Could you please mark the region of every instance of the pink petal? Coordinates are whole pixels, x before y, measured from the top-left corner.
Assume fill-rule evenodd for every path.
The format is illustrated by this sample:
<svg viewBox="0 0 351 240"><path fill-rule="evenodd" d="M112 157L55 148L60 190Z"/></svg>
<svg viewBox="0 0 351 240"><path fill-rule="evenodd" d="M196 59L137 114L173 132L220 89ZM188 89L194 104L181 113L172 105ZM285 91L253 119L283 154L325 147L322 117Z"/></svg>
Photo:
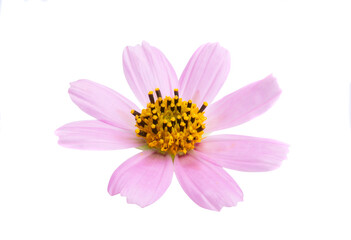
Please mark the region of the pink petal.
<svg viewBox="0 0 351 240"><path fill-rule="evenodd" d="M58 143L62 146L70 148L89 150L111 150L129 148L134 147L138 147L146 144L144 140L137 137L135 133L129 130L120 129L110 125L104 123L99 121L94 120L92 121L85 121L73 122L65 125L56 130L56 135L60 137Z"/></svg>
<svg viewBox="0 0 351 240"><path fill-rule="evenodd" d="M79 80L70 84L72 85L69 90L69 93L72 100L81 110L101 121L120 128L132 130L134 129L135 121L134 117L131 113L132 108L139 111L136 105L118 93L111 89L104 86L88 80Z"/></svg>
<svg viewBox="0 0 351 240"><path fill-rule="evenodd" d="M111 195L120 194L127 197L127 202L130 203L136 204L142 207L148 206L160 198L168 188L171 182L173 174L173 166L171 157L168 155L162 155L153 151L144 151L134 156L126 161L121 165L117 169L113 174L108 185L108 191Z"/></svg>
<svg viewBox="0 0 351 240"><path fill-rule="evenodd" d="M209 43L199 47L189 61L180 78L180 96L185 100L193 99L192 101L201 106L204 101L211 102L217 94L227 77L230 69L230 56L229 52L217 43Z"/></svg>
<svg viewBox="0 0 351 240"><path fill-rule="evenodd" d="M232 127L246 122L268 110L278 98L281 92L275 77L269 75L268 77L244 87L228 95L213 104L208 106L205 114L207 118L206 123L206 131L210 132Z"/></svg>
<svg viewBox="0 0 351 240"><path fill-rule="evenodd" d="M196 151L207 156L210 161L220 166L241 171L269 171L277 168L282 164L282 160L286 159L288 151L288 145L281 142L269 139L244 136L234 135L216 135L214 136L210 136L206 138L200 143L196 145Z"/></svg>
<svg viewBox="0 0 351 240"><path fill-rule="evenodd" d="M177 76L173 68L167 59L161 51L145 42L141 45L137 45L133 47L130 46L125 48L123 54L123 65L125 76L129 84L135 95L144 107L149 102L148 93L150 91L154 91L155 88L159 88L163 97L168 96L173 96L173 92L174 88L178 88L178 81Z"/></svg>
<svg viewBox="0 0 351 240"><path fill-rule="evenodd" d="M175 173L180 184L185 192L195 203L204 208L212 210L220 211L222 207L226 206L227 207L234 206L243 199L243 194L241 190L234 180L220 167L209 162L200 155L193 152L180 157L176 156L175 158L174 165Z"/></svg>

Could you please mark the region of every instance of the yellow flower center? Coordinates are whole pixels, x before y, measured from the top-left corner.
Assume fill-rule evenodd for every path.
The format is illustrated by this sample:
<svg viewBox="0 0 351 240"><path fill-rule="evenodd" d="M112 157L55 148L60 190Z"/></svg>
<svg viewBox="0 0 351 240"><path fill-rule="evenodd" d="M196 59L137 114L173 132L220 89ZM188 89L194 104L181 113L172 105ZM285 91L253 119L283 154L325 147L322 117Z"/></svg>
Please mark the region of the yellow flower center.
<svg viewBox="0 0 351 240"><path fill-rule="evenodd" d="M145 138L146 142L150 148L154 148L161 152L173 155L180 154L186 154L189 150L194 149L195 143L201 142L205 127L204 122L206 119L203 112L208 105L205 101L200 109L191 100L187 101L183 101L179 96L178 89L174 89L174 98L167 96L163 99L159 88L155 89L157 100L155 101L152 90L148 94L150 101L147 105L147 108L140 113L135 110L131 110L131 112L135 117L137 129L135 131L137 136Z"/></svg>

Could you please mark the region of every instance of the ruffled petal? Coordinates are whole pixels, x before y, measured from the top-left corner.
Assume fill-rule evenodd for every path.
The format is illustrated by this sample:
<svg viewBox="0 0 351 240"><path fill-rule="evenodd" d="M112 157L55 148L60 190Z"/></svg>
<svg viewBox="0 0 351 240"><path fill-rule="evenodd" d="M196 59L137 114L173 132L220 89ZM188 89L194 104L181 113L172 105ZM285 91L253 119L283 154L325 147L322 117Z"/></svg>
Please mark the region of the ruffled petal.
<svg viewBox="0 0 351 240"><path fill-rule="evenodd" d="M217 43L209 43L199 47L195 52L189 61L180 78L180 96L185 100L193 99L192 101L201 106L204 101L210 103L215 97L225 81L228 75L230 68L230 56L229 52Z"/></svg>
<svg viewBox="0 0 351 240"><path fill-rule="evenodd" d="M129 46L124 49L123 56L123 65L125 76L128 82L128 83L135 95L143 106L146 106L149 101L148 94L149 91L154 91L155 88L160 88L161 93L163 96L173 96L173 92L174 88L178 88L178 78L172 66L162 52L158 49L150 45L146 41L141 44L143 45Z"/></svg>
<svg viewBox="0 0 351 240"><path fill-rule="evenodd" d="M232 127L246 122L268 110L278 98L281 92L275 77L269 74L269 76L259 81L255 82L232 93L226 96L208 107L205 114L207 118L206 123L206 132L212 132L214 131Z"/></svg>
<svg viewBox="0 0 351 240"><path fill-rule="evenodd" d="M142 207L148 206L160 198L168 188L171 182L173 174L173 166L171 157L168 155L162 155L152 151L144 151L134 156L126 161L121 165L117 169L113 174L108 185L108 191L111 195L120 194L127 197L127 202L130 203L136 204Z"/></svg>
<svg viewBox="0 0 351 240"><path fill-rule="evenodd" d="M180 157L176 156L175 158L174 165L175 173L180 184L185 192L195 203L204 208L217 211L220 211L222 207L226 206L227 207L234 206L243 199L243 193L239 187L229 174L225 172L222 168L209 162L200 155L193 152Z"/></svg>
<svg viewBox="0 0 351 240"><path fill-rule="evenodd" d="M131 109L138 110L138 107L126 98L120 94L109 88L91 81L87 80L79 80L70 84L72 85L69 90L69 93L72 100L81 110L101 121L117 127L130 130L135 128L135 121L134 117L131 113Z"/></svg>
<svg viewBox="0 0 351 240"><path fill-rule="evenodd" d="M234 135L215 135L213 136L209 136L200 143L196 145L196 151L206 155L211 162L223 167L241 171L259 172L264 171L269 171L277 168L281 165L282 161L286 159L289 150L287 144L274 140L262 138Z"/></svg>
<svg viewBox="0 0 351 240"><path fill-rule="evenodd" d="M135 133L129 130L121 129L115 127L96 120L90 121L81 121L69 123L57 129L55 133L59 137L58 144L64 147L86 150L113 150L144 146L143 145L147 144L142 139L137 137Z"/></svg>

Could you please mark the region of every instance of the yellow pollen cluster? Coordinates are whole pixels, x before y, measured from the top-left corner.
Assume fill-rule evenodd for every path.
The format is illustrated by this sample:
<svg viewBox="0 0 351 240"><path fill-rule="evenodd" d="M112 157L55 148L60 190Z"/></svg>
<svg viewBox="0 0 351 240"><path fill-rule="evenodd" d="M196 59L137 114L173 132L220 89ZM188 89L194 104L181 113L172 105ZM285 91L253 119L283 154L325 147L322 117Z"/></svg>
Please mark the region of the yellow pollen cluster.
<svg viewBox="0 0 351 240"><path fill-rule="evenodd" d="M137 129L135 131L138 136L144 138L150 148L155 148L161 152L168 153L172 155L181 154L186 154L189 150L193 149L195 144L201 141L205 127L204 122L206 118L204 115L204 111L208 104L205 101L200 109L191 100L187 101L183 101L179 96L178 89L174 89L174 97L172 98L168 96L163 99L159 88L155 89L157 99L155 100L152 90L148 94L150 101L147 105L147 108L140 113L135 110L131 110L131 112L135 117Z"/></svg>

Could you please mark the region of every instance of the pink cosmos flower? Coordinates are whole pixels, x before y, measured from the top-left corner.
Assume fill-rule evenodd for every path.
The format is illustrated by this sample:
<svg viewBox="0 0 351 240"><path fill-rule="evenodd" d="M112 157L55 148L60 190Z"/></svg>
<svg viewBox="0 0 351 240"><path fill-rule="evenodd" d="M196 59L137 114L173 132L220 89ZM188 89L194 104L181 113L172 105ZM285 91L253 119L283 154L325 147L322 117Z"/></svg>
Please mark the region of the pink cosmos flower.
<svg viewBox="0 0 351 240"><path fill-rule="evenodd" d="M223 167L241 171L269 171L277 168L286 157L289 148L286 144L268 139L235 135L208 135L215 131L236 126L250 120L268 110L280 95L281 91L275 78L271 75L234 92L211 104L227 77L230 67L230 56L228 51L215 42L200 46L192 56L179 80L173 68L161 51L145 42L141 45L126 47L123 53L123 65L125 76L131 88L143 107L143 110L120 94L106 87L88 80L79 80L72 83L69 92L71 98L77 106L97 120L75 122L64 125L55 132L59 137L58 143L65 147L88 150L111 150L135 147L144 150L120 165L111 176L107 191L112 195L120 194L127 197L127 203L133 203L143 207L150 205L162 196L170 184L174 171L182 188L195 203L204 208L218 211L223 207L234 206L243 199L243 193L231 176L224 171Z"/></svg>

